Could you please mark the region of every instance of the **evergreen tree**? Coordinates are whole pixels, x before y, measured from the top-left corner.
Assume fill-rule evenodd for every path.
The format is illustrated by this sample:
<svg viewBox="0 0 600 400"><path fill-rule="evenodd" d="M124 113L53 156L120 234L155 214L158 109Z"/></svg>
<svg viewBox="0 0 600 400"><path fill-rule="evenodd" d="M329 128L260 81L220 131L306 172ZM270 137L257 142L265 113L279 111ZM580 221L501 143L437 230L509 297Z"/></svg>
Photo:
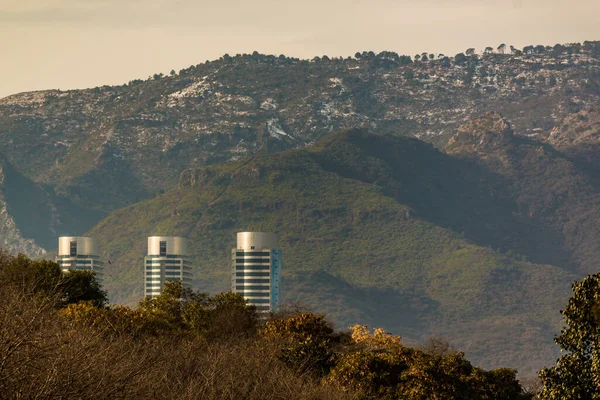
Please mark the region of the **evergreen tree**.
<svg viewBox="0 0 600 400"><path fill-rule="evenodd" d="M586 277L582 282L575 282L572 287L574 292L567 305L561 313L565 321L565 326L555 341L566 354L559 358L555 366L542 369L539 374L543 385L541 398L551 400L567 399L574 400L600 399L600 273Z"/></svg>

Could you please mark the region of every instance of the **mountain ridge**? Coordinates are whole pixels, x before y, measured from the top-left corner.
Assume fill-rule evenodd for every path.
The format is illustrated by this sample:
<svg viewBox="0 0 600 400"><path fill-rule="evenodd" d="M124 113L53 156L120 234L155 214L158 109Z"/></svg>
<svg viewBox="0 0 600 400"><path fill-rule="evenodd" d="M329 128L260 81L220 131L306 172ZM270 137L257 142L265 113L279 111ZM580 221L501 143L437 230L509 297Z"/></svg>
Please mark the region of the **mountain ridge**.
<svg viewBox="0 0 600 400"><path fill-rule="evenodd" d="M345 59L322 57L306 60L257 54L229 56L182 70L169 76L158 74L146 81L135 80L126 85L63 92L55 90L19 94L0 99L0 151L28 178L52 188L58 196L71 199L74 205L97 214L100 218L113 210L150 197L171 187L184 169L239 159L261 152L271 152L306 146L332 131L363 126L376 133L419 137L442 148L463 122L493 109L510 120L518 136L545 137L564 118L600 100L600 74L599 41L581 44L503 54L463 55L415 62L391 52L364 52Z"/></svg>

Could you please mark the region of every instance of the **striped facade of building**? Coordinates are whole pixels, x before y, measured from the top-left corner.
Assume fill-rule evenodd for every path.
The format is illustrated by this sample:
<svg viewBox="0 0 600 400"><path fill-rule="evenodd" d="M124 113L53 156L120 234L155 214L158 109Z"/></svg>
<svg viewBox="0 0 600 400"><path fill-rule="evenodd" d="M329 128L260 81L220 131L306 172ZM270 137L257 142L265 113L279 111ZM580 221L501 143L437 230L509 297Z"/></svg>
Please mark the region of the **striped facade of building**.
<svg viewBox="0 0 600 400"><path fill-rule="evenodd" d="M190 287L192 278L191 267L191 263L188 256L187 243L187 239L182 237L148 236L148 251L147 255L144 259L144 293L145 297L156 297L160 295L165 282L171 280L177 280L182 281L184 287Z"/></svg>
<svg viewBox="0 0 600 400"><path fill-rule="evenodd" d="M281 288L282 252L277 249L277 239L274 233L254 232L239 232L237 236L237 248L232 249L232 292L241 293L250 305L254 305L259 312L269 312L274 311L281 305Z"/></svg>
<svg viewBox="0 0 600 400"><path fill-rule="evenodd" d="M58 252L56 261L63 272L67 272L71 270L91 270L96 272L97 278L101 280L104 264L100 259L98 242L94 238L88 237L76 237L66 236L64 237L59 237L58 244Z"/></svg>

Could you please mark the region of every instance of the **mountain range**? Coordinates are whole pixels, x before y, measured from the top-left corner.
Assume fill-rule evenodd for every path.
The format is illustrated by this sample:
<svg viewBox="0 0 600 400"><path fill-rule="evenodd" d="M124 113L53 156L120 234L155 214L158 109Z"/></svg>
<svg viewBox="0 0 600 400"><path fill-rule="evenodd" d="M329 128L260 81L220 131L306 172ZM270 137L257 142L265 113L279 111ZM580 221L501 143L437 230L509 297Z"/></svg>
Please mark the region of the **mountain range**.
<svg viewBox="0 0 600 400"><path fill-rule="evenodd" d="M121 86L83 90L31 92L0 98L0 241L10 250L41 256L56 247L57 235L85 234L99 238L104 257L112 259L103 282L113 301L133 305L142 295L142 262L146 235L182 235L190 238L196 288L212 292L229 289L229 251L239 230L277 231L284 254L284 298L325 313L340 327L358 323L384 327L412 342L423 342L430 336L444 336L476 363L486 367L512 366L528 374L554 361L557 354L551 339L560 330L560 310L569 295L571 281L596 271L600 252L598 147L600 130L600 43L578 45L535 49L519 54L460 55L413 62L394 53L358 53L350 59L316 58L310 61L256 54L229 57Z"/></svg>

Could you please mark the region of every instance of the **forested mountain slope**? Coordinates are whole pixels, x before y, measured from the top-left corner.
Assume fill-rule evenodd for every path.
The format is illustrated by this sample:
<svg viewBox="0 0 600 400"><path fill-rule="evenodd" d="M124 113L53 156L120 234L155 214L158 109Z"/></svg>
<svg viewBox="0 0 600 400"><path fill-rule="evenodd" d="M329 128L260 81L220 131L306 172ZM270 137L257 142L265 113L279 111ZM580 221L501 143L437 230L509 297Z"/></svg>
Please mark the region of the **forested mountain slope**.
<svg viewBox="0 0 600 400"><path fill-rule="evenodd" d="M235 232L242 230L277 231L284 254L284 299L289 302L297 301L330 315L340 327L359 322L384 327L412 341L422 341L431 335L446 336L478 363L488 366L509 365L529 373L556 358L551 339L560 326L558 310L568 296L570 283L577 273L555 265L529 262L528 256L508 249L515 237L504 238L516 227L532 234L535 230L528 216L518 215L518 204L510 196L503 176L467 160L443 153L418 139L372 135L361 129L331 134L311 147L185 171L178 186L152 199L116 211L88 233L98 238L113 260L106 284L113 301L134 302L142 295L142 257L145 250L145 237L154 234L187 236L194 257L195 286L208 291L228 290L230 279L230 248L234 247Z"/></svg>

